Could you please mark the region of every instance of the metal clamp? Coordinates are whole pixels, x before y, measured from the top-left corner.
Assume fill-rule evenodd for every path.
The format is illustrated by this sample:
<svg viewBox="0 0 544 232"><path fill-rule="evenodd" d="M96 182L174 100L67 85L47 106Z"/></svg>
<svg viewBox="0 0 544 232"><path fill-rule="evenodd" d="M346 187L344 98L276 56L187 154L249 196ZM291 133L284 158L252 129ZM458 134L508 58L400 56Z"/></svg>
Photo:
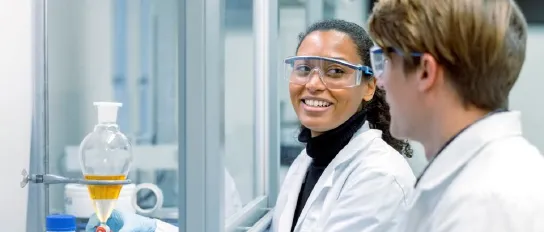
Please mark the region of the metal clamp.
<svg viewBox="0 0 544 232"><path fill-rule="evenodd" d="M22 173L23 179L20 184L20 188L24 188L29 182L39 184L44 184L48 185L53 184L60 184L73 183L87 185L125 185L133 183L130 179L122 180L88 180L73 178L69 178L61 176L50 174L30 174L23 168Z"/></svg>

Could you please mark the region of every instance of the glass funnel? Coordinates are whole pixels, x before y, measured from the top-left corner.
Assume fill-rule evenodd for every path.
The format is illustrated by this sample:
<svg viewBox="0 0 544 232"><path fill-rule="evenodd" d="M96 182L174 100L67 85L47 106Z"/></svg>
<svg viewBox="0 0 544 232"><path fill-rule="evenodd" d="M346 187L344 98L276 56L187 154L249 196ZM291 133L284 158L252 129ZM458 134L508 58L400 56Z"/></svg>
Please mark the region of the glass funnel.
<svg viewBox="0 0 544 232"><path fill-rule="evenodd" d="M89 180L126 180L132 161L132 149L129 139L120 131L116 121L118 108L122 106L122 103L106 102L95 102L94 104L98 110L98 124L94 125L94 130L85 137L80 145L80 161L84 179ZM97 216L103 226L109 217L113 209L121 191L122 185L88 185L88 190Z"/></svg>

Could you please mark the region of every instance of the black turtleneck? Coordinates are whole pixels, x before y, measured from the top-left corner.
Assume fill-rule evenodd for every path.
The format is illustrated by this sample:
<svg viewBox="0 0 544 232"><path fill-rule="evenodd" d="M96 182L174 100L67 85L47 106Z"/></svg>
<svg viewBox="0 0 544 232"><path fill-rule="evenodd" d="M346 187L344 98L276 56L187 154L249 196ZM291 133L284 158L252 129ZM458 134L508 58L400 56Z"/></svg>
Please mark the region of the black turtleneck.
<svg viewBox="0 0 544 232"><path fill-rule="evenodd" d="M357 130L361 128L365 121L365 115L364 111L358 112L337 128L333 129L315 137L311 137L311 131L306 128L302 128L301 132L298 137L299 142L306 143L306 153L312 158L312 162L308 168L304 181L302 184L295 211L291 231L293 231L303 209L315 185L328 165L336 156L349 142Z"/></svg>

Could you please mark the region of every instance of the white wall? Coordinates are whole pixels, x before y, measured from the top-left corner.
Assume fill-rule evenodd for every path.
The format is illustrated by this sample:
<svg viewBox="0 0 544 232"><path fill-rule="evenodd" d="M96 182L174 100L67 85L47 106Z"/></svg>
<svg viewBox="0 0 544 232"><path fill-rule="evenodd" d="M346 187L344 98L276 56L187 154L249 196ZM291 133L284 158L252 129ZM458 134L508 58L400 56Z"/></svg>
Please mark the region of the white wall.
<svg viewBox="0 0 544 232"><path fill-rule="evenodd" d="M16 1L0 0L0 36L1 40L0 47L0 100L0 135L0 173L2 185L2 190L0 194L0 204L3 209L0 213L0 222L4 231L26 231L26 216L28 197L28 187L20 188L19 184L22 179L21 170L29 168L31 124L32 100L33 57L32 42L34 35L32 20L33 14L31 0L20 0Z"/></svg>
<svg viewBox="0 0 544 232"><path fill-rule="evenodd" d="M541 152L544 152L544 97L541 95L544 87L544 58L544 25L540 26L531 26L529 29L529 36L527 46L526 60L520 76L511 93L509 103L511 109L522 111L523 131L524 135L535 145L539 148Z"/></svg>

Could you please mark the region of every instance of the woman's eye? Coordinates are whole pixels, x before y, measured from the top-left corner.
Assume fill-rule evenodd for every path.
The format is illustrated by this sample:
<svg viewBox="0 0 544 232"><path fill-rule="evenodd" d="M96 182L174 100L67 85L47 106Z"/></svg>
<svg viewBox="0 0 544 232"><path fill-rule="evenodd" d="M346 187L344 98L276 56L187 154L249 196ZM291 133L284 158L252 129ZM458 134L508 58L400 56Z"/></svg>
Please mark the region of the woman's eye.
<svg viewBox="0 0 544 232"><path fill-rule="evenodd" d="M311 70L310 67L309 67L305 65L300 65L295 67L295 73L300 76L305 76L309 74Z"/></svg>
<svg viewBox="0 0 544 232"><path fill-rule="evenodd" d="M310 71L310 67L309 67L305 65L301 65L297 66L295 70L297 70L297 72L308 72Z"/></svg>
<svg viewBox="0 0 544 232"><path fill-rule="evenodd" d="M331 68L333 69L329 69L327 72L327 75L334 76L336 76L341 75L345 73L342 69L336 68Z"/></svg>

